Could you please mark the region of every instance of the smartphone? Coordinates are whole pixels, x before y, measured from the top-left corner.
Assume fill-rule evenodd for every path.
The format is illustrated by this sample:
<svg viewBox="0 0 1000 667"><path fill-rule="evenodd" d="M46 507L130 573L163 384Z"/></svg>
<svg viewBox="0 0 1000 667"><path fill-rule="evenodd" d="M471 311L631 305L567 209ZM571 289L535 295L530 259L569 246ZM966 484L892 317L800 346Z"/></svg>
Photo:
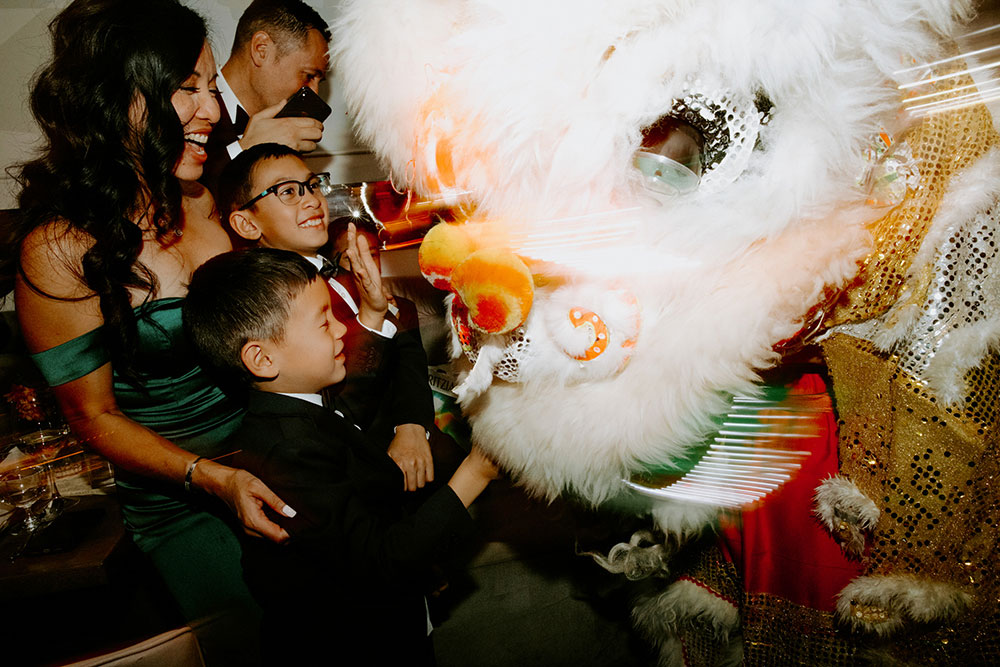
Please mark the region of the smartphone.
<svg viewBox="0 0 1000 667"><path fill-rule="evenodd" d="M322 122L331 114L332 108L309 87L303 85L289 100L285 105L275 116L276 118L291 117L310 117Z"/></svg>

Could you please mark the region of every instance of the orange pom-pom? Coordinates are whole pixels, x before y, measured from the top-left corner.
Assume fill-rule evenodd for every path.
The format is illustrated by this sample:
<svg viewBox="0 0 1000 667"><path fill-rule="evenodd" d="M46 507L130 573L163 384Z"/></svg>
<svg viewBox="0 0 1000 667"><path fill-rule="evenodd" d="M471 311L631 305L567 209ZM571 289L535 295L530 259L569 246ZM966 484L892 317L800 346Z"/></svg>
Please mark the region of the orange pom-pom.
<svg viewBox="0 0 1000 667"><path fill-rule="evenodd" d="M453 270L476 250L475 243L463 224L439 223L429 230L421 243L418 254L418 261L422 275L438 289L450 289Z"/></svg>
<svg viewBox="0 0 1000 667"><path fill-rule="evenodd" d="M476 329L489 333L506 333L516 328L524 322L531 308L534 288L531 273L520 258L506 250L484 249L475 252L456 268L451 277L452 288L457 292L468 309L470 322Z"/></svg>

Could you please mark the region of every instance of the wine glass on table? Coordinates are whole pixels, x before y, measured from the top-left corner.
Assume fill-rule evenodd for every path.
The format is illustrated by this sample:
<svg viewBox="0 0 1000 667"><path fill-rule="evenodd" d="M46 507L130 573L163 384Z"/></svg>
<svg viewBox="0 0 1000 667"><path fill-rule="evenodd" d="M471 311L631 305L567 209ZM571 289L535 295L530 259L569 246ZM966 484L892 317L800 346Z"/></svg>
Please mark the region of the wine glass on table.
<svg viewBox="0 0 1000 667"><path fill-rule="evenodd" d="M37 462L36 465L44 471L49 497L49 501L42 514L42 521L50 521L77 501L65 498L60 494L56 481L52 463L68 440L69 436L69 429L44 429L24 434L19 438L17 448Z"/></svg>
<svg viewBox="0 0 1000 667"><path fill-rule="evenodd" d="M46 492L47 484L45 472L39 466L19 466L0 473L0 495L4 501L25 511L24 517L19 526L13 528L14 532L26 531L31 532L35 530L45 522L35 507L38 501L43 498Z"/></svg>
<svg viewBox="0 0 1000 667"><path fill-rule="evenodd" d="M36 465L13 467L0 474L0 498L15 507L9 520L10 524L9 534L5 534L0 545L0 557L13 561L21 555L33 535L47 523L42 515L44 511L39 506L44 503L47 483L44 470Z"/></svg>
<svg viewBox="0 0 1000 667"><path fill-rule="evenodd" d="M18 434L16 441L17 448L29 458L24 463L32 462L44 471L50 499L40 517L42 522L50 521L75 502L61 496L56 483L52 462L70 439L70 430L63 419L52 395L47 389L15 385L7 395L8 400L14 412L15 427Z"/></svg>

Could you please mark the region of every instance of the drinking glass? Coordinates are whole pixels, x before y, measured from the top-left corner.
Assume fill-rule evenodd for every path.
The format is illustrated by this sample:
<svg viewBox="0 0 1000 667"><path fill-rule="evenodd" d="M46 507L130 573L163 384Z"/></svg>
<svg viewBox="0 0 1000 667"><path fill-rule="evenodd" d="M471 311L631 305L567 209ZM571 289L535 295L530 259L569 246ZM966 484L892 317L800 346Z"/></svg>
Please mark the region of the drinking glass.
<svg viewBox="0 0 1000 667"><path fill-rule="evenodd" d="M45 473L40 466L28 466L11 469L0 475L0 496L11 504L24 509L26 514L20 530L33 531L45 522L42 516L34 508L37 501L44 497L47 485Z"/></svg>
<svg viewBox="0 0 1000 667"><path fill-rule="evenodd" d="M20 436L17 446L22 452L30 456L44 472L50 500L41 515L42 521L51 521L74 502L63 497L59 492L52 466L52 462L67 442L69 435L69 428L52 428L30 432Z"/></svg>
<svg viewBox="0 0 1000 667"><path fill-rule="evenodd" d="M11 407L15 431L18 435L16 441L18 449L40 465L46 476L50 500L40 518L42 522L52 520L73 502L63 498L59 492L51 464L61 449L68 441L70 431L62 417L51 391L44 387L40 388L20 385L14 385L6 396Z"/></svg>

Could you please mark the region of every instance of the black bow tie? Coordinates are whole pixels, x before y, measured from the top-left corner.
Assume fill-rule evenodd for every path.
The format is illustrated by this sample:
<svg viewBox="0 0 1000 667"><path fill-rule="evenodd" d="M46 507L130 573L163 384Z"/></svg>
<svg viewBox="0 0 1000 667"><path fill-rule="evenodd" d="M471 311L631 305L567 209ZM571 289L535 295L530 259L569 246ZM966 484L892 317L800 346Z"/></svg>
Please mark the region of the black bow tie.
<svg viewBox="0 0 1000 667"><path fill-rule="evenodd" d="M321 267L319 269L320 276L326 280L333 278L338 274L338 266L334 263L324 257L321 257L322 263Z"/></svg>
<svg viewBox="0 0 1000 667"><path fill-rule="evenodd" d="M233 129L237 135L242 136L245 132L249 120L249 116L242 106L237 105L235 120L233 124Z"/></svg>

